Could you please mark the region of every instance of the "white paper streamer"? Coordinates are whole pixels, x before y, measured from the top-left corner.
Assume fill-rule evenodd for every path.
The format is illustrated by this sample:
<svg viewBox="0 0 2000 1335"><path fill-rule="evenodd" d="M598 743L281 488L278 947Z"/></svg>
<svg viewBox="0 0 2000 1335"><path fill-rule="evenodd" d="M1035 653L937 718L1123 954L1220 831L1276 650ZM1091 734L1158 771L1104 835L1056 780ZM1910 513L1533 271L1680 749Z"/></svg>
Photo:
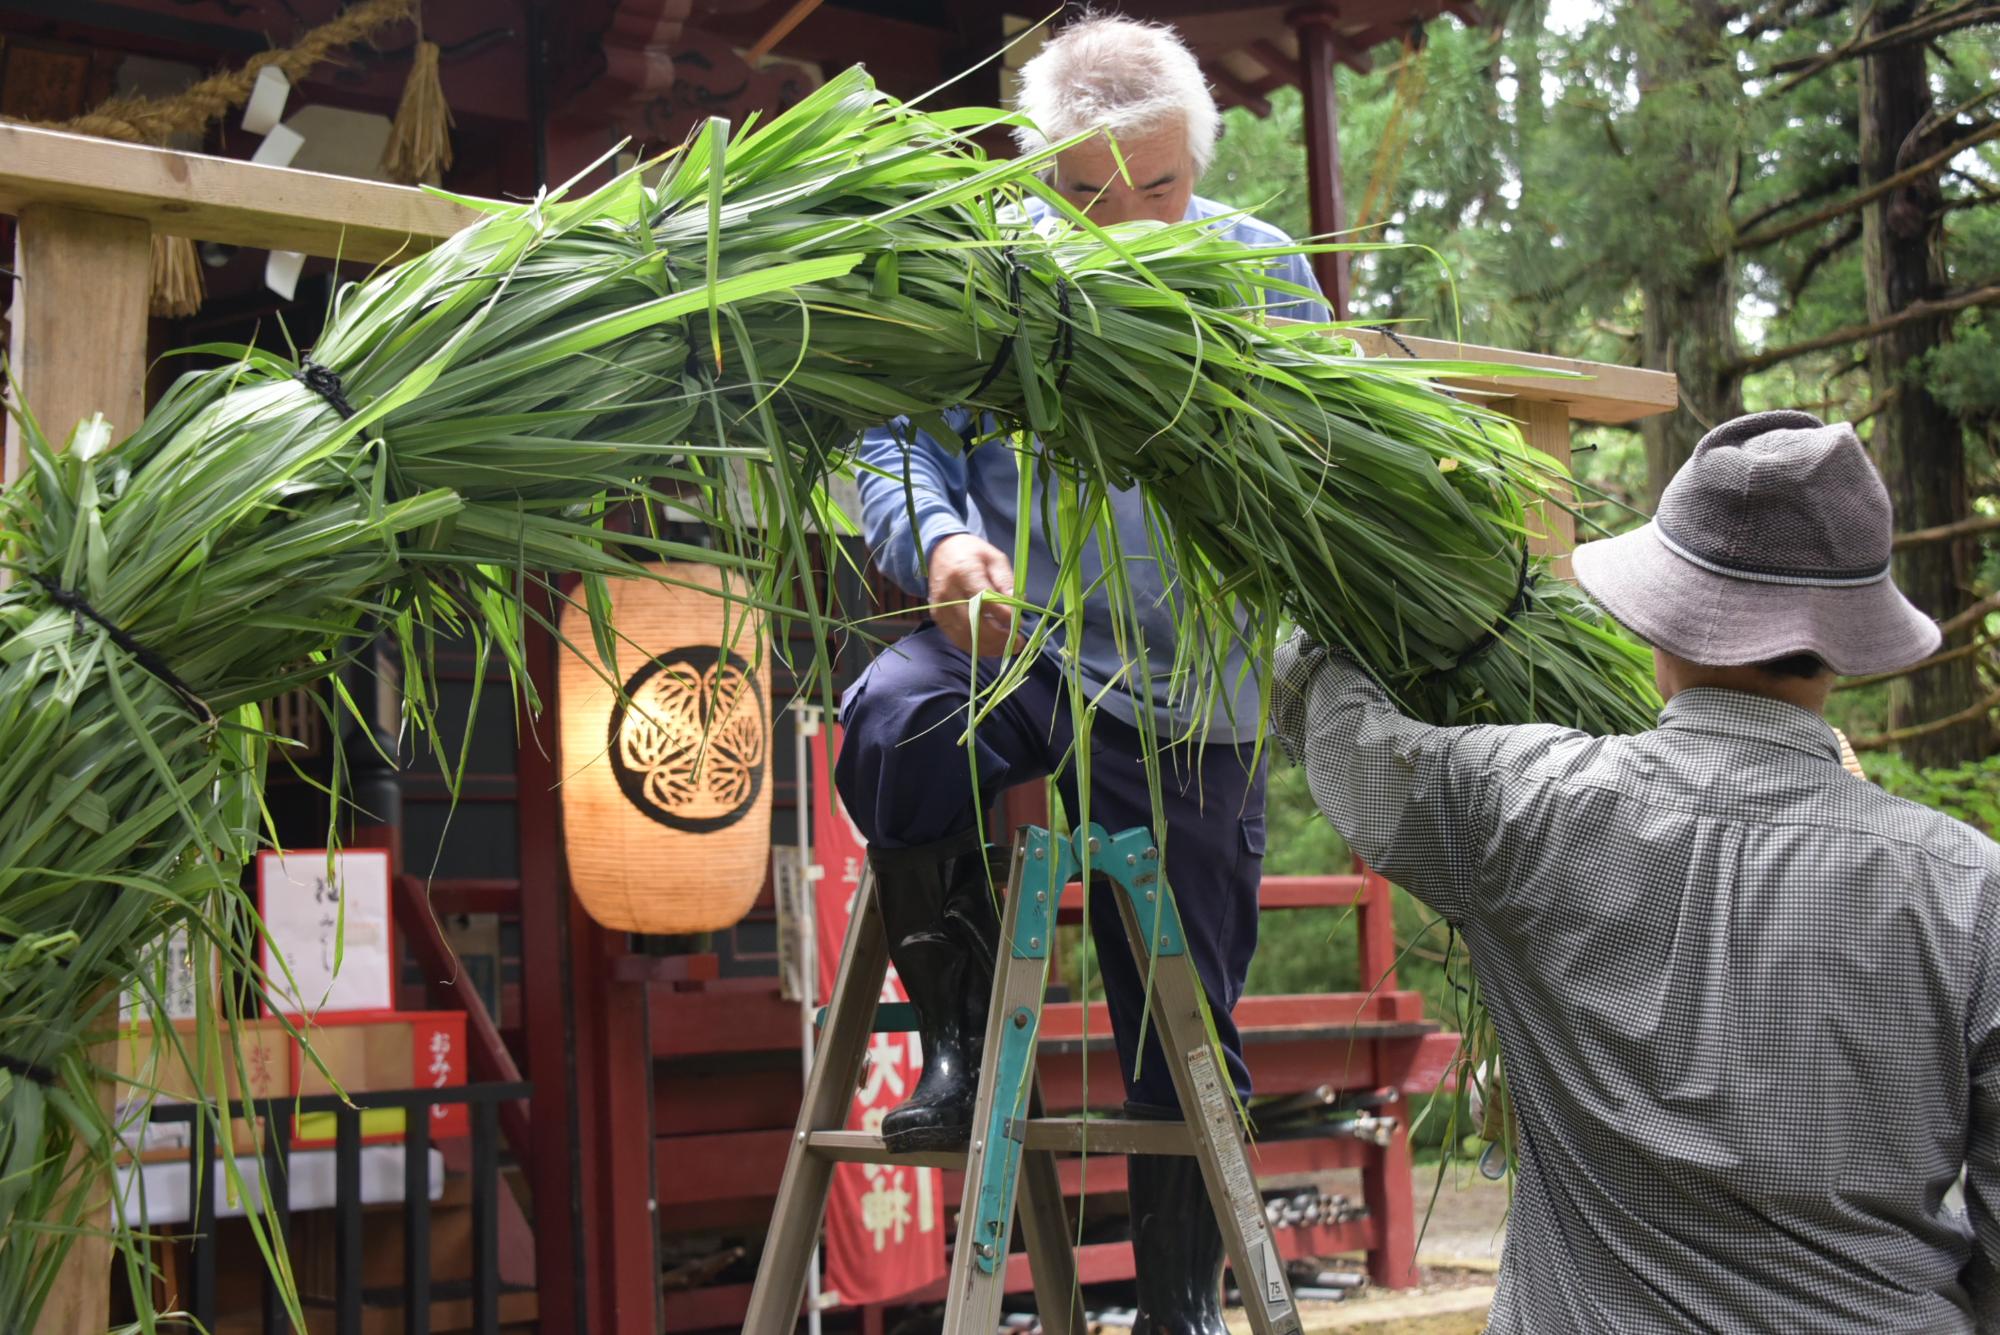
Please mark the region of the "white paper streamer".
<svg viewBox="0 0 2000 1335"><path fill-rule="evenodd" d="M267 287L288 301L294 299L298 282L306 257L303 253L284 251L276 251L268 253L265 271L264 280Z"/></svg>
<svg viewBox="0 0 2000 1335"><path fill-rule="evenodd" d="M241 124L245 132L261 135L268 134L281 118L290 89L289 81L281 69L275 66L267 66L260 70L243 113Z"/></svg>
<svg viewBox="0 0 2000 1335"><path fill-rule="evenodd" d="M266 135L251 159L253 163L278 167L288 166L304 142L304 137L285 124L276 124Z"/></svg>

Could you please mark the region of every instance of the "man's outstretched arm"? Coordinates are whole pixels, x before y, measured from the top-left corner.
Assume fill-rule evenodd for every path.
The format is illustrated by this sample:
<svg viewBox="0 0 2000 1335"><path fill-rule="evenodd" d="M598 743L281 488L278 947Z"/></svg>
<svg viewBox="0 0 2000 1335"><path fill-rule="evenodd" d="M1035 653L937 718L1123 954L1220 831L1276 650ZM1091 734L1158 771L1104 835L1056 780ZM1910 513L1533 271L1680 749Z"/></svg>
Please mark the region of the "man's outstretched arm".
<svg viewBox="0 0 2000 1335"><path fill-rule="evenodd" d="M1406 888L1452 922L1461 922L1472 908L1484 869L1509 851L1504 832L1525 768L1551 747L1580 735L1553 726L1439 728L1404 717L1380 687L1346 656L1316 644L1301 632L1278 650L1275 666L1271 727L1287 752L1304 768L1315 802L1358 855L1377 871Z"/></svg>

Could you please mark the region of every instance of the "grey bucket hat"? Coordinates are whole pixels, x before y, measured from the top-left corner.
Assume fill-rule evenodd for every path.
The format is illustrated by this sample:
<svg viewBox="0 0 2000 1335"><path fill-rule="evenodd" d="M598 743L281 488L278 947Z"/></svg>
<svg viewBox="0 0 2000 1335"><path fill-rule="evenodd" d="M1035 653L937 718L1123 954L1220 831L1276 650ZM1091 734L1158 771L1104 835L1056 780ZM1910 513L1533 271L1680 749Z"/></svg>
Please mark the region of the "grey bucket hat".
<svg viewBox="0 0 2000 1335"><path fill-rule="evenodd" d="M1641 638L1677 656L1706 666L1736 666L1811 652L1843 676L1888 671L1915 663L1935 652L1942 638L1937 625L1899 593L1889 576L1893 533L1890 497L1860 441L1848 423L1829 425L1802 411L1775 411L1739 417L1710 431L1666 488L1653 521L1631 533L1578 546L1572 559L1577 580L1611 615Z"/></svg>

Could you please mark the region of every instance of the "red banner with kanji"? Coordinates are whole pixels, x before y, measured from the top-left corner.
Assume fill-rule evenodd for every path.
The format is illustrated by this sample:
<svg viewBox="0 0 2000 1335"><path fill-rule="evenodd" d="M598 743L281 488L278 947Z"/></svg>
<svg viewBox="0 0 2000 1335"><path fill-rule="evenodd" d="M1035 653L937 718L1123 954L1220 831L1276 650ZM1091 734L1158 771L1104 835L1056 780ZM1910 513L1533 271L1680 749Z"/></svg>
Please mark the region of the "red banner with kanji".
<svg viewBox="0 0 2000 1335"><path fill-rule="evenodd" d="M947 1271L940 1170L899 1165L842 1164L835 1167L825 1222L825 1290L850 1306L890 1301L943 1279ZM865 860L865 842L841 805L830 774L829 746L838 751L838 728L831 739L817 736L810 741L812 814L818 1002L829 1002ZM920 1038L913 1033L875 1033L847 1124L849 1130L879 1131L881 1119L912 1092L922 1069ZM906 994L892 964L884 980L881 1001L906 1002Z"/></svg>

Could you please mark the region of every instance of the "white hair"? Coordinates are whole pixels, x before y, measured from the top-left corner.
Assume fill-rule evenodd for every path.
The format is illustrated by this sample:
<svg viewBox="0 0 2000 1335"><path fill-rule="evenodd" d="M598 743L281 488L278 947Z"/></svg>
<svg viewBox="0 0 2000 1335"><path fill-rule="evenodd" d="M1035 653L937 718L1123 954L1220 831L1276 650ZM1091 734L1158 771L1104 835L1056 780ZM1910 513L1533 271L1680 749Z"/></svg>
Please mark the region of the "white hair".
<svg viewBox="0 0 2000 1335"><path fill-rule="evenodd" d="M1083 132L1106 131L1118 136L1149 132L1177 123L1184 125L1196 177L1205 171L1212 159L1221 116L1195 56L1176 32L1164 25L1111 16L1090 15L1067 25L1032 59L1022 67L1016 105L1030 123L1014 128L1016 143L1028 155Z"/></svg>

